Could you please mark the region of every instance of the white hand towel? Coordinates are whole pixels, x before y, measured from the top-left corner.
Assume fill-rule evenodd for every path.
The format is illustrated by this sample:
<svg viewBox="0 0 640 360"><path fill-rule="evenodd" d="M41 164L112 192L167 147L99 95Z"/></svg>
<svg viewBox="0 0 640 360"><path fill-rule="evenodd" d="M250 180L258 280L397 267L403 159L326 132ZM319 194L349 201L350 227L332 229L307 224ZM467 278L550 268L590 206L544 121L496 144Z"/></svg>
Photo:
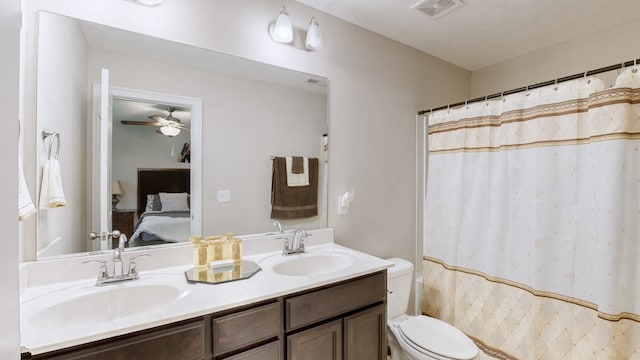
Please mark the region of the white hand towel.
<svg viewBox="0 0 640 360"><path fill-rule="evenodd" d="M18 210L18 220L21 221L25 219L35 212L36 210L29 192L24 175L22 161L20 158L18 163L19 175L19 184L18 193L19 197Z"/></svg>
<svg viewBox="0 0 640 360"><path fill-rule="evenodd" d="M292 157L286 157L287 187L310 186L309 179L308 162L308 158L306 157L303 158L303 172L299 174L294 174L292 171Z"/></svg>
<svg viewBox="0 0 640 360"><path fill-rule="evenodd" d="M44 209L65 206L66 202L63 190L59 163L57 159L48 159L43 166L43 171L41 188L39 202L39 208Z"/></svg>

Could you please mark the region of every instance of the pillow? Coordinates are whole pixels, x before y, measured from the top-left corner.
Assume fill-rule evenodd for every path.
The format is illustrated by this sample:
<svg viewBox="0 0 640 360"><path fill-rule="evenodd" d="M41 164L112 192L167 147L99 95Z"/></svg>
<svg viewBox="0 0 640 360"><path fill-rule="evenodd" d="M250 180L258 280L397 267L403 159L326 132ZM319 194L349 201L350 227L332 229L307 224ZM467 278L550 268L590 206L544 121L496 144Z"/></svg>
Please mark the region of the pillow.
<svg viewBox="0 0 640 360"><path fill-rule="evenodd" d="M145 209L145 212L157 212L162 210L162 207L159 195L157 194L148 194L147 197L147 201Z"/></svg>
<svg viewBox="0 0 640 360"><path fill-rule="evenodd" d="M159 195L161 206L163 212L172 211L189 211L189 207L187 199L188 195L187 193L165 193L161 192Z"/></svg>

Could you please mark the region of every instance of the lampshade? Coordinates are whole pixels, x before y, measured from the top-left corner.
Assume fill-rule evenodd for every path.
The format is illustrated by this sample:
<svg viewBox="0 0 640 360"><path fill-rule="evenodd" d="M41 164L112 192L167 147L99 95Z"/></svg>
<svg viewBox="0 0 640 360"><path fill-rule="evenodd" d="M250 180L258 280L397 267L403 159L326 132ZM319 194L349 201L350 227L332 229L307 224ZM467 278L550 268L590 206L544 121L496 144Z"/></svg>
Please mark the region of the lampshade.
<svg viewBox="0 0 640 360"><path fill-rule="evenodd" d="M291 42L293 39L293 30L291 21L289 16L286 11L285 6L282 6L279 15L276 20L275 24L270 28L270 33L273 40L278 42L287 43Z"/></svg>
<svg viewBox="0 0 640 360"><path fill-rule="evenodd" d="M310 21L309 29L308 30L305 43L305 47L309 50L319 50L322 46L322 36L320 28L316 18L313 16Z"/></svg>
<svg viewBox="0 0 640 360"><path fill-rule="evenodd" d="M179 128L172 126L164 126L160 128L160 132L164 135L169 137L173 137L178 135L179 134L181 130Z"/></svg>
<svg viewBox="0 0 640 360"><path fill-rule="evenodd" d="M114 180L112 183L112 194L115 195L121 195L125 194L125 192L119 180Z"/></svg>

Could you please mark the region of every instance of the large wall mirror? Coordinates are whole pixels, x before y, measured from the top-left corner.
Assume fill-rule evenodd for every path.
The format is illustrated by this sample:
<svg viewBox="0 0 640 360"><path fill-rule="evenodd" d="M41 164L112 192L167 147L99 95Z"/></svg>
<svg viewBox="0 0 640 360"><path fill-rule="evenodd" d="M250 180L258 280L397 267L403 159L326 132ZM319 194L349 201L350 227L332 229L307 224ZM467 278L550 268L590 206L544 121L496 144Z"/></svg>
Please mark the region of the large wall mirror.
<svg viewBox="0 0 640 360"><path fill-rule="evenodd" d="M42 11L38 13L37 96L37 189L41 189L43 168L53 154L59 164L66 206L40 209L37 218L37 259L101 250L88 233L99 231L100 212L107 215L109 229L118 228L132 237L141 218L153 218L142 213L160 211L154 207L159 198L164 199L165 209L174 213L155 224L173 234L171 238L139 237L128 245L137 248L183 244L191 233L206 236L227 232L244 235L272 232L271 205L272 161L274 157L295 156L318 158L318 215L303 219L281 221L286 226L313 229L327 227L327 183L328 163L325 151L327 127L327 79L186 45ZM60 134L43 138L39 136L44 130ZM108 82L104 82L104 69L108 70Z"/></svg>

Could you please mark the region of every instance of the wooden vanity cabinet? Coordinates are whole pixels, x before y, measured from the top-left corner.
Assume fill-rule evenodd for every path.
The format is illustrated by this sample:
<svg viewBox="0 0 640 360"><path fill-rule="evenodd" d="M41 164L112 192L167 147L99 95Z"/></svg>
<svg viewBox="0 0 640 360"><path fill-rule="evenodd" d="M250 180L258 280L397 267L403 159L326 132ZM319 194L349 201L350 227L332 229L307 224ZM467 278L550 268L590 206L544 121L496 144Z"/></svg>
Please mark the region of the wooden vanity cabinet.
<svg viewBox="0 0 640 360"><path fill-rule="evenodd" d="M23 359L67 359L116 360L124 359L185 360L282 360L323 360L327 359L366 360L386 360L386 270L372 274L253 304L166 325L34 356L23 354Z"/></svg>
<svg viewBox="0 0 640 360"><path fill-rule="evenodd" d="M287 334L287 360L318 360L323 359L341 360L386 360L386 270L369 275L320 288L285 298L285 326Z"/></svg>

